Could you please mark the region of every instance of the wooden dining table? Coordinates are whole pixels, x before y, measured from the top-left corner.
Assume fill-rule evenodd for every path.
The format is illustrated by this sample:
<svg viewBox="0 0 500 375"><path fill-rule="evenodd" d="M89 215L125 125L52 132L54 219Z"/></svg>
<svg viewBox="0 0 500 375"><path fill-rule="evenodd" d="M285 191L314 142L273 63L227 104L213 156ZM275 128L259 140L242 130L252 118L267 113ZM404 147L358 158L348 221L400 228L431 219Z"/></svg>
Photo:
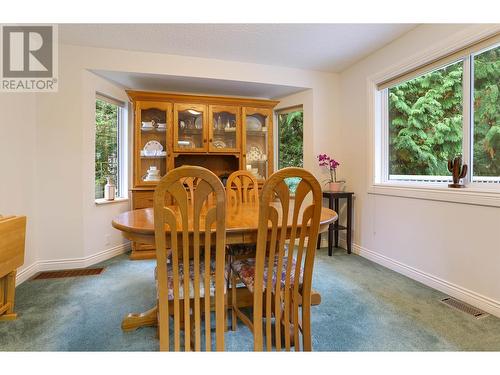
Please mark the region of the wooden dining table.
<svg viewBox="0 0 500 375"><path fill-rule="evenodd" d="M240 203L236 205L228 205L226 212L226 244L251 244L257 242L257 236L259 213L259 203L250 202L248 203ZM115 218L112 222L112 226L121 231L124 237L135 242L155 245L154 216L153 208L140 209L124 212ZM157 325L157 308L156 306L145 312L141 313L130 313L122 320L122 330L127 331L134 330L140 327ZM338 217L337 213L330 209L323 207L321 213L319 233L324 232L328 230L328 226L335 221ZM242 307L251 305L252 301L252 297L246 288L238 288L238 306ZM318 293L313 291L311 304L316 305L321 302L321 297ZM290 203L288 223L291 223L293 212L293 199ZM272 201L272 205L279 206L280 204ZM177 206L168 206L175 211ZM277 212L282 212L279 208ZM303 204L300 210L303 210ZM168 238L168 229L166 233Z"/></svg>

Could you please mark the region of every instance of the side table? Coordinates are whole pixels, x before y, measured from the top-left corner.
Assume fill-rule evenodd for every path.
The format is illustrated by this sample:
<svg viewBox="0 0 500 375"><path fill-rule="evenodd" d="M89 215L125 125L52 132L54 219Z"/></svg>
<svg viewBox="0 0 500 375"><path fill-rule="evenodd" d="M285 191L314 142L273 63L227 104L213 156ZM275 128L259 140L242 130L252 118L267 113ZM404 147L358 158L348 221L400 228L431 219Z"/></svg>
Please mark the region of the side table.
<svg viewBox="0 0 500 375"><path fill-rule="evenodd" d="M333 236L334 238L335 247L338 247L339 230L347 230L347 251L350 255L352 247L352 225L353 203L353 192L345 192L323 191L323 197L328 199L328 207L334 210L339 216L339 199L345 198L347 201L347 215L346 226L339 224L340 217L333 223L329 225L328 232L328 253L331 257L333 253ZM321 235L318 235L317 248L320 249Z"/></svg>

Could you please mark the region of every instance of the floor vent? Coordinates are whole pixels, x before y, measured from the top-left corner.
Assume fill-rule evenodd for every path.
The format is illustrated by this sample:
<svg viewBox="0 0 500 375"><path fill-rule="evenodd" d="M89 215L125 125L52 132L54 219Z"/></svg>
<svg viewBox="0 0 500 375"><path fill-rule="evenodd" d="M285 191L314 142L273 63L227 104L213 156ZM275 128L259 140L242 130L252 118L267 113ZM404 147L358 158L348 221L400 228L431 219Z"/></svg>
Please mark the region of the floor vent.
<svg viewBox="0 0 500 375"><path fill-rule="evenodd" d="M451 297L447 297L443 299L440 301L451 307L463 312L476 318L477 319L484 318L488 316L489 316L489 314L477 308L466 303Z"/></svg>
<svg viewBox="0 0 500 375"><path fill-rule="evenodd" d="M35 276L32 280L50 279L59 278L86 276L98 275L102 273L105 268L92 268L90 269L78 269L66 270L54 271L42 272Z"/></svg>

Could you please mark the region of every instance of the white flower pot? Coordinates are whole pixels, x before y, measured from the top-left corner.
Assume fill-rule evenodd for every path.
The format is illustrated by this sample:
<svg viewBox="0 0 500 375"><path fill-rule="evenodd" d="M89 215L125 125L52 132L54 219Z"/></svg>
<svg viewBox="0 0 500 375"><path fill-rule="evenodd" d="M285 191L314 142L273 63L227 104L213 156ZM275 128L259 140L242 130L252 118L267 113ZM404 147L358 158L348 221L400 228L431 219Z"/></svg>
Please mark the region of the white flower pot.
<svg viewBox="0 0 500 375"><path fill-rule="evenodd" d="M337 192L341 192L344 190L345 186L345 182L330 182L326 184L326 190L328 191Z"/></svg>

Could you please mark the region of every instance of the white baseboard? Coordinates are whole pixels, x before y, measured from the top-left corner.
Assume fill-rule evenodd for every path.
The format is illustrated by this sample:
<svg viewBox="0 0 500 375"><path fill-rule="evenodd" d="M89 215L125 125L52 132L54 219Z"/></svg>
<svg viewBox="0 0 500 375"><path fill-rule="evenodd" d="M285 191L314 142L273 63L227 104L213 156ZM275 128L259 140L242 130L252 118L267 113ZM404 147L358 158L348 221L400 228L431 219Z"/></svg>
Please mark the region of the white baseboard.
<svg viewBox="0 0 500 375"><path fill-rule="evenodd" d="M354 253L406 276L414 280L418 281L427 286L435 289L485 311L500 318L500 302L475 292L462 287L420 270L402 263L379 253L365 248L353 243L353 253Z"/></svg>
<svg viewBox="0 0 500 375"><path fill-rule="evenodd" d="M20 284L30 278L37 273L38 273L38 262L36 261L27 267L22 270L17 272L16 277L16 286Z"/></svg>
<svg viewBox="0 0 500 375"><path fill-rule="evenodd" d="M425 285L458 299L498 317L500 317L500 302L437 277L388 257L377 252L363 247L354 243L352 245L352 252L356 254L404 275ZM345 235L339 234L339 246L346 248L346 244ZM321 247L328 247L327 236L322 236Z"/></svg>
<svg viewBox="0 0 500 375"><path fill-rule="evenodd" d="M127 242L86 257L69 259L49 260L45 260L37 261L32 264L18 273L16 279L16 286L27 280L39 272L66 269L85 268L126 252L130 250L130 242Z"/></svg>

